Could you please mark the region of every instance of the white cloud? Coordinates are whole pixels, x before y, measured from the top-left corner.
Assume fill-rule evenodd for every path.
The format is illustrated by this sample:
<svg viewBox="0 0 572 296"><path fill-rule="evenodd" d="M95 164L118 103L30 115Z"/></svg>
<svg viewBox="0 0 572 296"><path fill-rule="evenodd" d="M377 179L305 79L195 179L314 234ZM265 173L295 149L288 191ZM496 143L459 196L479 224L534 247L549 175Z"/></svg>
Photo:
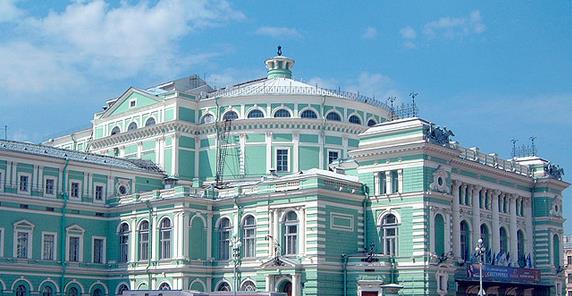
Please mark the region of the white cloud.
<svg viewBox="0 0 572 296"><path fill-rule="evenodd" d="M358 92L367 96L374 97L379 100L383 100L390 96L398 96L399 92L394 88L393 80L389 77L379 73L361 72L355 80L349 83L348 88L351 91Z"/></svg>
<svg viewBox="0 0 572 296"><path fill-rule="evenodd" d="M378 36L378 32L376 28L369 26L371 27L367 27L362 34L362 38L365 39L374 39Z"/></svg>
<svg viewBox="0 0 572 296"><path fill-rule="evenodd" d="M300 32L294 28L282 27L277 27L265 26L257 29L255 33L258 35L269 36L275 38L299 38L302 36Z"/></svg>
<svg viewBox="0 0 572 296"><path fill-rule="evenodd" d="M472 34L481 34L487 29L483 22L479 10L476 10L471 12L468 16L455 18L451 17L442 17L437 20L429 22L424 26L423 33L429 38L443 37L450 39L466 36Z"/></svg>
<svg viewBox="0 0 572 296"><path fill-rule="evenodd" d="M400 34L404 41L403 45L407 48L415 48L416 46L414 42L416 38L416 31L410 26L405 26L407 27L403 27L400 31Z"/></svg>
<svg viewBox="0 0 572 296"><path fill-rule="evenodd" d="M13 0L0 0L0 23L5 22L10 22L15 20L24 15L24 12L18 8Z"/></svg>

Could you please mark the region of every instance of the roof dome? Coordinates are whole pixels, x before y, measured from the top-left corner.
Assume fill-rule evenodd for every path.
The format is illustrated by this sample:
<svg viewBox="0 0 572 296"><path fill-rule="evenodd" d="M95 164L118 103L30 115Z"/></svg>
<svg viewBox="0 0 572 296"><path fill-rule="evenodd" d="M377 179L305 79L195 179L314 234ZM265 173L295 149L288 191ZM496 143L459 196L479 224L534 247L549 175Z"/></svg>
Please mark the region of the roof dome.
<svg viewBox="0 0 572 296"><path fill-rule="evenodd" d="M293 59L283 56L282 55L282 47L278 46L277 56L276 56L265 61L266 66L267 70L267 78L271 79L272 78L287 78L292 79L292 74L291 70L295 62Z"/></svg>

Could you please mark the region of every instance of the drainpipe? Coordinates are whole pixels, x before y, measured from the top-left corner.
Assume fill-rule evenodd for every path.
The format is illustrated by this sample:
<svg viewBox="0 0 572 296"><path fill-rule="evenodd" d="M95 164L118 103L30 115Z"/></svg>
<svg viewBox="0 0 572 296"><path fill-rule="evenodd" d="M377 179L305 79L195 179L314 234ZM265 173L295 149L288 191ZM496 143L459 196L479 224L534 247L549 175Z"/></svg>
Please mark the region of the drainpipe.
<svg viewBox="0 0 572 296"><path fill-rule="evenodd" d="M145 269L146 272L148 277L148 289L151 290L152 276L150 270L152 260L151 255L152 255L153 235L152 236L154 227L152 224L152 209L151 204L149 200L148 199L145 203L145 204L148 210L149 231L148 232L148 246L147 265Z"/></svg>
<svg viewBox="0 0 572 296"><path fill-rule="evenodd" d="M342 254L343 270L343 295L346 296L347 296L347 265L349 257L345 254Z"/></svg>
<svg viewBox="0 0 572 296"><path fill-rule="evenodd" d="M65 248L66 238L65 234L66 214L67 207L68 197L66 186L66 176L67 170L69 163L69 159L66 157L65 165L62 172L62 189L63 205L61 209L60 234L60 260L62 269L60 281L60 294L64 295L63 289L65 285L65 275L67 266L65 260Z"/></svg>

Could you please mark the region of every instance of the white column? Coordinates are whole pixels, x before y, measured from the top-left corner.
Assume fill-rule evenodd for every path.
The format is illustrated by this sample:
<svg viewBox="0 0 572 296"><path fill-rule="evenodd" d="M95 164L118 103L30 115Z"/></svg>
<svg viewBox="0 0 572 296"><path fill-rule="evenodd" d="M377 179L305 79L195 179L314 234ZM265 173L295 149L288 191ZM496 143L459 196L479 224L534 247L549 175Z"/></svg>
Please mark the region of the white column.
<svg viewBox="0 0 572 296"><path fill-rule="evenodd" d="M194 174L195 178L198 178L200 174L200 169L199 171L200 165L200 153L201 147L200 149L201 142L200 144L200 139L197 135L195 138L195 152L194 157L195 161Z"/></svg>
<svg viewBox="0 0 572 296"><path fill-rule="evenodd" d="M293 155L293 159L292 172L298 172L299 170L299 133L294 133L293 136L293 149L292 153Z"/></svg>
<svg viewBox="0 0 572 296"><path fill-rule="evenodd" d="M379 172L375 172L374 174L373 172L374 180L374 196L377 196L381 194L380 189L380 174Z"/></svg>
<svg viewBox="0 0 572 296"><path fill-rule="evenodd" d="M182 221L181 226L183 234L183 241L182 239L183 245L181 247L183 250L182 256L186 259L188 259L190 254L189 253L190 246L189 239L189 227L186 227L189 225L188 222L189 213L185 212L183 212L182 217Z"/></svg>
<svg viewBox="0 0 572 296"><path fill-rule="evenodd" d="M480 229L480 215L479 198L479 194L478 194L481 189L481 186L476 185L472 185L471 188L472 203L473 227L472 226L473 232L473 244L474 244L481 238Z"/></svg>
<svg viewBox="0 0 572 296"><path fill-rule="evenodd" d="M15 185L13 181L12 180L12 170L13 162L9 161L8 163L7 161L6 174L6 182L5 184L10 186L11 187ZM62 170L60 170L59 176L60 174L59 182L57 182L61 184L62 180Z"/></svg>
<svg viewBox="0 0 572 296"><path fill-rule="evenodd" d="M451 240L452 242L451 235L451 225L452 215L448 213L445 213L443 219L444 217L444 239L445 243L444 246L444 250L445 254L449 254L451 251Z"/></svg>
<svg viewBox="0 0 572 296"><path fill-rule="evenodd" d="M143 148L143 144L142 142L138 142L137 145L137 150L136 154L138 159L142 157L141 156Z"/></svg>
<svg viewBox="0 0 572 296"><path fill-rule="evenodd" d="M114 196L114 192L113 188L114 184L114 179L110 174L108 177L107 184L107 188L106 193L107 197L111 197ZM59 186L61 187L61 177L60 180L60 184ZM61 191L63 188L60 188Z"/></svg>
<svg viewBox="0 0 572 296"><path fill-rule="evenodd" d="M172 175L177 176L179 175L179 170L178 166L179 166L178 162L179 156L178 152L179 144L179 136L177 133L173 135L172 144L172 160L171 158L172 164Z"/></svg>
<svg viewBox="0 0 572 296"><path fill-rule="evenodd" d="M531 199L526 197L523 204L524 208L524 213L526 226L525 237L525 254L523 254L527 257L528 253L532 253L533 245L533 233L532 216Z"/></svg>
<svg viewBox="0 0 572 296"><path fill-rule="evenodd" d="M129 240L130 242L128 258L129 258L129 262L135 262L137 257L136 258L137 234L137 230L136 219L135 217L131 219L130 231L130 235Z"/></svg>
<svg viewBox="0 0 572 296"><path fill-rule="evenodd" d="M153 261L157 260L158 256L157 251L158 253L157 245L158 247L158 241L157 228L158 218L156 214L154 213L152 217L151 225L149 230L150 232L151 238L150 243L152 244L151 247L151 258ZM152 210L155 212L155 209Z"/></svg>
<svg viewBox="0 0 572 296"><path fill-rule="evenodd" d="M306 242L305 231L306 228L305 223L306 219L305 212L305 208L301 208L300 211L300 253L299 251L300 256L304 256L305 254L305 240Z"/></svg>
<svg viewBox="0 0 572 296"><path fill-rule="evenodd" d="M178 212L174 214L173 221L172 236L173 234L172 246L173 252L170 254L172 254L172 258L179 258L179 247L178 249L179 243L179 217L180 213Z"/></svg>
<svg viewBox="0 0 572 296"><path fill-rule="evenodd" d="M292 296L300 296L300 281L299 279L300 275L298 274L293 274L291 284L292 282Z"/></svg>
<svg viewBox="0 0 572 296"><path fill-rule="evenodd" d="M510 227L508 236L509 246L510 253L512 262L517 258L517 222L516 203L517 195L511 195L509 200L510 206L509 204L510 218Z"/></svg>
<svg viewBox="0 0 572 296"><path fill-rule="evenodd" d="M499 252L500 248L500 235L499 216L499 212L498 201L500 197L501 192L499 190L495 190L491 192L492 212L492 220L493 236L492 249L494 253Z"/></svg>
<svg viewBox="0 0 572 296"><path fill-rule="evenodd" d="M392 187L391 172L389 171L385 171L385 179L386 185L385 183L386 193L389 194L393 193L392 191Z"/></svg>
<svg viewBox="0 0 572 296"><path fill-rule="evenodd" d="M178 226L177 230L178 234L178 244L174 246L176 248L177 258L183 258L184 256L185 251L184 250L188 247L185 243L184 236L184 212L182 212L177 216L178 222Z"/></svg>
<svg viewBox="0 0 572 296"><path fill-rule="evenodd" d="M398 171L397 169L398 177L398 192L401 193L403 192L403 169L399 169Z"/></svg>
<svg viewBox="0 0 572 296"><path fill-rule="evenodd" d="M452 208L453 212L452 214L453 242L453 252L455 256L461 256L460 243L460 218L459 195L459 189L461 186L461 182L453 179L453 204Z"/></svg>
<svg viewBox="0 0 572 296"><path fill-rule="evenodd" d="M38 184L37 189L41 192L43 193L44 192L43 175L43 166L39 166L38 169Z"/></svg>
<svg viewBox="0 0 572 296"><path fill-rule="evenodd" d="M273 167L272 162L272 132L266 132L266 139L265 137L266 145L266 172L267 174L272 167Z"/></svg>
<svg viewBox="0 0 572 296"><path fill-rule="evenodd" d="M321 130L318 136L319 152L319 164L318 168L320 169L324 169L324 166L325 140L324 132L322 131Z"/></svg>
<svg viewBox="0 0 572 296"><path fill-rule="evenodd" d="M270 291L274 290L272 288L271 278L271 275L266 275L265 282L266 285L265 288L266 291Z"/></svg>
<svg viewBox="0 0 572 296"><path fill-rule="evenodd" d="M279 242L280 242L279 225L280 223L279 218L279 214L277 209L276 208L273 212L273 226L272 224L273 230L273 237L274 241ZM272 249L272 255L276 256L279 255L274 252L273 247Z"/></svg>
<svg viewBox="0 0 572 296"><path fill-rule="evenodd" d="M212 231L213 217L212 213L208 213L207 216L207 226L206 224L207 232L207 243L206 241L207 247L207 258L212 258Z"/></svg>
<svg viewBox="0 0 572 296"><path fill-rule="evenodd" d="M239 156L239 173L240 175L244 175L246 174L245 169L245 155L246 139L246 135L245 133L241 133L239 137L239 143L240 147ZM252 164L250 165L254 165L256 164ZM198 176L198 175L199 174L195 175Z"/></svg>

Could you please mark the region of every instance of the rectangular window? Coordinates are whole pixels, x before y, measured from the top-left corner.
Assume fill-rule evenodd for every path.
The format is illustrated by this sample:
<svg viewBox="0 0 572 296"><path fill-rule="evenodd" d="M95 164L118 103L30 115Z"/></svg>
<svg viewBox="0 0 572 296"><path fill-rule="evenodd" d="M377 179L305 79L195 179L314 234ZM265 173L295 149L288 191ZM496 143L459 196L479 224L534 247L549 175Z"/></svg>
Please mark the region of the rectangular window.
<svg viewBox="0 0 572 296"><path fill-rule="evenodd" d="M339 156L339 151L328 151L328 164L330 164L334 161L338 160Z"/></svg>
<svg viewBox="0 0 572 296"><path fill-rule="evenodd" d="M281 172L287 172L288 170L288 149L277 149L276 152L276 171Z"/></svg>
<svg viewBox="0 0 572 296"><path fill-rule="evenodd" d="M131 108L136 106L136 101L135 100L131 100L130 103L129 102Z"/></svg>
<svg viewBox="0 0 572 296"><path fill-rule="evenodd" d="M567 256L567 264L571 266L572 266L572 256Z"/></svg>
<svg viewBox="0 0 572 296"><path fill-rule="evenodd" d="M100 238L94 238L93 243L93 263L104 263L104 240Z"/></svg>
<svg viewBox="0 0 572 296"><path fill-rule="evenodd" d="M45 188L45 194L48 195L54 195L54 187L55 183L54 179L46 179Z"/></svg>
<svg viewBox="0 0 572 296"><path fill-rule="evenodd" d="M53 234L44 234L43 237L43 244L42 259L45 260L55 260L55 235Z"/></svg>
<svg viewBox="0 0 572 296"><path fill-rule="evenodd" d="M28 249L29 233L27 232L17 232L16 256L18 258L28 258L28 254L29 250Z"/></svg>
<svg viewBox="0 0 572 296"><path fill-rule="evenodd" d="M387 192L386 180L386 176L385 172L381 172L380 171L379 176L380 182L379 180L380 192L382 194L386 194Z"/></svg>
<svg viewBox="0 0 572 296"><path fill-rule="evenodd" d="M68 261L73 262L79 262L80 260L80 237L74 236L70 236L69 239L69 246L68 248L69 252L68 256Z"/></svg>
<svg viewBox="0 0 572 296"><path fill-rule="evenodd" d="M79 186L80 184L77 182L72 182L70 188L70 196L74 198L79 198L79 191L80 193Z"/></svg>
<svg viewBox="0 0 572 296"><path fill-rule="evenodd" d="M20 176L19 181L19 191L26 192L28 192L29 188L29 177L27 176Z"/></svg>
<svg viewBox="0 0 572 296"><path fill-rule="evenodd" d="M103 191L104 187L100 185L96 185L98 186L95 186L95 200L98 201L102 201L103 199Z"/></svg>
<svg viewBox="0 0 572 296"><path fill-rule="evenodd" d="M398 173L395 169L394 171L391 171L391 176L392 192L395 193L399 192L399 186Z"/></svg>
<svg viewBox="0 0 572 296"><path fill-rule="evenodd" d="M286 241L286 250L285 254L288 255L297 254L297 239L298 229L297 224L293 224L295 225L286 225L286 233L285 237Z"/></svg>

